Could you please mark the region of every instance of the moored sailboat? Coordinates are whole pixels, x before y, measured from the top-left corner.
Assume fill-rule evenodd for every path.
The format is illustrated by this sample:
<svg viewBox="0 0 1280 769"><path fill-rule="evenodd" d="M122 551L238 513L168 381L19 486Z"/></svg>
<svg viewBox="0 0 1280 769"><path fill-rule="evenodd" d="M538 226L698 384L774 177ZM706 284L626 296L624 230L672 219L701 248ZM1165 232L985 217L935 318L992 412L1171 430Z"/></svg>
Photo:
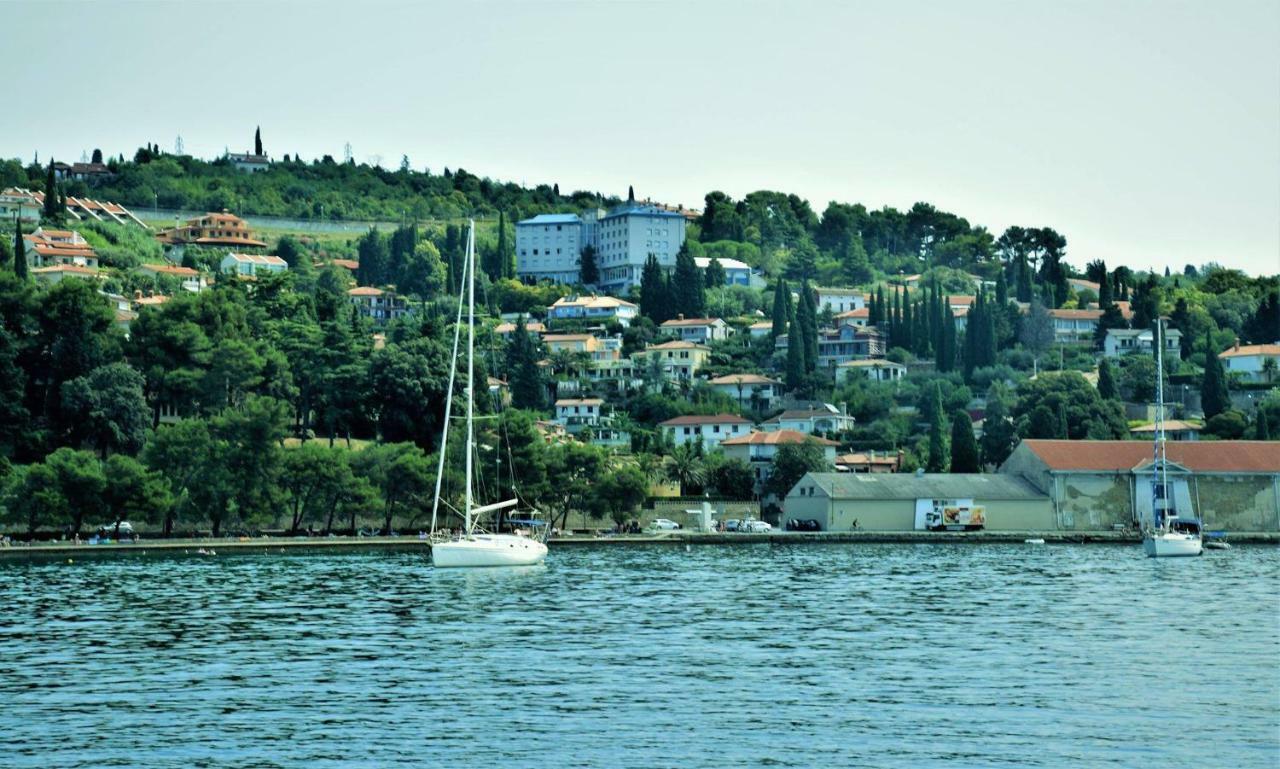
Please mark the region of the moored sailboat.
<svg viewBox="0 0 1280 769"><path fill-rule="evenodd" d="M1199 521L1191 519L1181 521L1168 480L1168 463L1165 442L1163 388L1163 362L1164 332L1163 319L1157 319L1157 327L1154 341L1157 362L1156 373L1157 404L1155 418L1154 461L1152 467L1152 520L1150 528L1144 528L1143 551L1150 557L1200 556L1203 551L1203 539Z"/></svg>
<svg viewBox="0 0 1280 769"><path fill-rule="evenodd" d="M456 366L451 369L432 515L431 535L433 564L438 567L486 567L531 565L543 561L548 553L545 542L521 534L487 533L478 526L480 516L516 507L516 498L478 506L474 504L474 465L475 443L474 419L475 257L475 224L472 220L469 230L464 268L464 279L467 314L466 448L465 455L465 498L463 508L464 527L457 535L447 538L438 538L436 528L445 468ZM461 332L463 297L460 293L452 360L456 362Z"/></svg>

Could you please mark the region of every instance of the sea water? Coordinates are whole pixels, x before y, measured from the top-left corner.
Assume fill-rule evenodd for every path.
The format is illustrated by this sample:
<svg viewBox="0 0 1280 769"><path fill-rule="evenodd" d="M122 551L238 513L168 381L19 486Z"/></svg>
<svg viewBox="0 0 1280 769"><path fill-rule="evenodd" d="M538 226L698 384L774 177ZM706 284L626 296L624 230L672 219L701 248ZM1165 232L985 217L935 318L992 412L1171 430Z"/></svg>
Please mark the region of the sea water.
<svg viewBox="0 0 1280 769"><path fill-rule="evenodd" d="M554 546L545 566L509 570L435 571L424 554L301 554L122 558L50 562L0 562L0 766L11 767L736 767L1276 767L1280 759L1280 550L1243 546L1187 560L1150 560L1135 546L929 545Z"/></svg>

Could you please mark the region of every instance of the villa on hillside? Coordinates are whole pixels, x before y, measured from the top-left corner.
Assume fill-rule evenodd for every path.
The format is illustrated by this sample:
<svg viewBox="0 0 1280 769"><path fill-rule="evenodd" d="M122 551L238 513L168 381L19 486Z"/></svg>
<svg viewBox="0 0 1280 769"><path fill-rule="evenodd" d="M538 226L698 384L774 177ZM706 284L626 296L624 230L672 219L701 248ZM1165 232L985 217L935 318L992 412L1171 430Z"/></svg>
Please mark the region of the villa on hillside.
<svg viewBox="0 0 1280 769"><path fill-rule="evenodd" d="M1104 356L1117 357L1135 352L1149 354L1154 354L1154 329L1130 329L1112 328L1107 330L1103 348ZM1182 334L1177 328L1166 328L1164 357L1181 360L1181 342Z"/></svg>
<svg viewBox="0 0 1280 769"><path fill-rule="evenodd" d="M39 228L32 233L23 236L26 262L33 267L62 266L78 266L96 270L99 264L96 252L78 232L73 231Z"/></svg>
<svg viewBox="0 0 1280 769"><path fill-rule="evenodd" d="M764 278L753 271L750 266L739 260L728 258L717 258L725 274L725 286L735 285L762 288L766 287ZM712 261L713 257L694 257L695 264L704 274Z"/></svg>
<svg viewBox="0 0 1280 769"><path fill-rule="evenodd" d="M681 416L666 420L657 425L676 446L699 443L709 449L718 446L727 439L751 433L754 429L750 421L738 415L726 414L716 415L691 415Z"/></svg>
<svg viewBox="0 0 1280 769"><path fill-rule="evenodd" d="M808 434L828 434L844 432L853 428L855 421L853 417L848 415L842 404L841 409L827 403L822 409L795 409L785 411L761 423L761 429L767 432L790 431Z"/></svg>
<svg viewBox="0 0 1280 769"><path fill-rule="evenodd" d="M756 411L769 411L773 406L774 401L783 391L783 383L770 377L753 374L729 374L709 379L706 384L712 389L736 399L740 408L750 408Z"/></svg>
<svg viewBox="0 0 1280 769"><path fill-rule="evenodd" d="M156 237L163 245L178 246L189 244L214 247L247 248L264 248L267 244L254 238L245 221L225 211L218 213L210 213L189 220L184 224L157 233Z"/></svg>
<svg viewBox="0 0 1280 769"><path fill-rule="evenodd" d="M627 326L637 316L639 309L638 305L615 297L590 295L562 297L554 302L548 310L548 320L570 320L581 319L599 321L617 320L622 326Z"/></svg>
<svg viewBox="0 0 1280 769"><path fill-rule="evenodd" d="M174 265L149 263L138 266L138 271L150 277L165 276L179 281L182 289L194 293L198 293L208 287L208 281L197 269Z"/></svg>
<svg viewBox="0 0 1280 769"><path fill-rule="evenodd" d="M664 321L660 326L663 333L675 336L683 340L702 343L729 338L730 330L725 322L718 318L686 318L682 315L675 319Z"/></svg>
<svg viewBox="0 0 1280 769"><path fill-rule="evenodd" d="M1090 309L1053 309L1047 311L1053 322L1055 342L1067 344L1093 343L1094 335L1103 311Z"/></svg>
<svg viewBox="0 0 1280 769"><path fill-rule="evenodd" d="M29 271L32 276L38 283L46 285L55 284L66 278L74 278L106 280L107 274L95 268L92 268L71 264L69 265L56 265L34 268Z"/></svg>
<svg viewBox="0 0 1280 769"><path fill-rule="evenodd" d="M838 386L848 383L854 376L880 382L895 382L901 379L906 375L907 369L906 365L883 359L858 359L844 362L836 365L835 381Z"/></svg>
<svg viewBox="0 0 1280 769"><path fill-rule="evenodd" d="M837 442L792 430L785 429L766 432L755 432L726 439L720 443L726 457L740 459L747 462L752 469L756 482L755 491L758 496L765 497L764 487L772 473L774 460L780 447L787 445L796 445L811 441L820 447L827 463L835 470Z"/></svg>
<svg viewBox="0 0 1280 769"><path fill-rule="evenodd" d="M358 315L380 324L409 315L411 311L405 299L394 292L373 287L356 287L348 290L347 294Z"/></svg>
<svg viewBox="0 0 1280 769"><path fill-rule="evenodd" d="M1230 375L1236 375L1250 382L1273 382L1280 379L1280 340L1273 344L1235 345L1230 349L1219 354L1225 370Z"/></svg>
<svg viewBox="0 0 1280 769"><path fill-rule="evenodd" d="M656 360L662 365L665 379L677 381L690 381L705 364L710 352L708 347L688 341L673 341L655 345L647 345L643 351L633 353L632 358L637 370L641 370L649 361Z"/></svg>
<svg viewBox="0 0 1280 769"><path fill-rule="evenodd" d="M866 306L866 296L862 290L852 288L818 287L814 289L817 296L816 308L820 311L827 310L834 314L844 313L855 310L863 310Z"/></svg>

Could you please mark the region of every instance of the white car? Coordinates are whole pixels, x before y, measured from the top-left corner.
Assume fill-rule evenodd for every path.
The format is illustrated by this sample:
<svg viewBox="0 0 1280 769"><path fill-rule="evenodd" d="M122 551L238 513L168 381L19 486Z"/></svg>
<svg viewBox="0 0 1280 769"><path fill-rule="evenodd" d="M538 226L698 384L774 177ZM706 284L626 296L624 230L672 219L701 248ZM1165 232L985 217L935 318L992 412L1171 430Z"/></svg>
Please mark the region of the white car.
<svg viewBox="0 0 1280 769"><path fill-rule="evenodd" d="M663 518L653 520L651 527L656 530L677 530L681 528L680 524L671 520Z"/></svg>
<svg viewBox="0 0 1280 769"><path fill-rule="evenodd" d="M772 525L764 521L756 520L743 521L740 531L750 533L767 533L773 530Z"/></svg>

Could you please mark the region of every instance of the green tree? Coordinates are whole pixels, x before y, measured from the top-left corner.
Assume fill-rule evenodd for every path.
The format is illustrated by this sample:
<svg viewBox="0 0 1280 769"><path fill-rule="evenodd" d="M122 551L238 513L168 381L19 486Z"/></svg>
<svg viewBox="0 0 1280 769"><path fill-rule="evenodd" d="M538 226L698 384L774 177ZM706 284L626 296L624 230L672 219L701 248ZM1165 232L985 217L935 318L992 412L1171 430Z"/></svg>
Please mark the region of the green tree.
<svg viewBox="0 0 1280 769"><path fill-rule="evenodd" d="M583 249L580 255L580 282L585 285L592 286L598 283L600 279L599 270L597 262L597 252L594 246L588 244Z"/></svg>
<svg viewBox="0 0 1280 769"><path fill-rule="evenodd" d="M153 434L144 448L143 459L148 467L160 473L167 483L170 504L163 514L163 535L167 537L172 535L178 521L184 517L193 523L207 515L212 518L220 515L226 506L225 499L230 495L229 480L225 468L221 463L225 456L224 446L211 434L208 422L201 419L184 419Z"/></svg>
<svg viewBox="0 0 1280 769"><path fill-rule="evenodd" d="M127 364L121 362L98 367L85 376L62 383L62 404L65 424L70 425L73 438L82 440L99 451L104 458L110 452L136 453L143 445L150 420L150 411L144 397L144 377Z"/></svg>
<svg viewBox="0 0 1280 769"><path fill-rule="evenodd" d="M974 435L971 418L963 409L957 409L954 414L952 420L950 455L950 473L975 473L982 471L978 445Z"/></svg>
<svg viewBox="0 0 1280 769"><path fill-rule="evenodd" d="M997 467L1002 464L1012 451L1017 437L1015 425L1009 417L1009 410L1005 401L1002 387L993 386L987 395L987 409L985 414L981 444L983 462Z"/></svg>
<svg viewBox="0 0 1280 769"><path fill-rule="evenodd" d="M557 479L554 484L549 484L547 495L542 501L542 506L551 513L551 523L563 529L568 529L568 517L571 512L589 513L596 485L603 476L606 468L605 454L597 447L576 442L570 442L549 446L547 454L547 477Z"/></svg>
<svg viewBox="0 0 1280 769"><path fill-rule="evenodd" d="M14 256L14 274L21 280L25 281L28 276L28 269L27 260L25 254L26 250L23 238L21 221L15 217L14 225L15 229L13 250Z"/></svg>
<svg viewBox="0 0 1280 769"><path fill-rule="evenodd" d="M788 390L792 392L799 392L804 388L806 380L804 345L805 341L804 334L800 329L798 320L793 312L789 325L785 377L785 382Z"/></svg>
<svg viewBox="0 0 1280 769"><path fill-rule="evenodd" d="M649 254L642 271L640 290L640 313L657 324L674 317L673 300L671 289L664 272L654 254Z"/></svg>
<svg viewBox="0 0 1280 769"><path fill-rule="evenodd" d="M1097 387L1099 395L1105 400L1110 401L1118 399L1118 393L1111 366L1109 362L1106 358L1102 358L1099 363L1098 370L1098 382Z"/></svg>
<svg viewBox="0 0 1280 769"><path fill-rule="evenodd" d="M708 289L719 289L725 287L727 280L727 276L722 264L718 258L712 257L705 271L705 284Z"/></svg>
<svg viewBox="0 0 1280 769"><path fill-rule="evenodd" d="M260 127L256 127L255 130L254 144L255 148L254 154L261 157L264 153L263 150L263 146L260 133Z"/></svg>
<svg viewBox="0 0 1280 769"><path fill-rule="evenodd" d="M149 523L158 519L170 508L172 503L168 486L162 476L134 458L121 454L114 454L103 462L104 487L103 502L108 522L113 526L112 539L119 539L120 524L125 521Z"/></svg>
<svg viewBox="0 0 1280 769"><path fill-rule="evenodd" d="M1077 371L1041 372L1040 376L1019 385L1013 413L1021 437L1117 440L1128 438L1128 428L1120 403L1103 399L1095 388ZM1067 435L1060 435L1060 413L1066 414ZM1039 407L1044 409L1043 415L1036 412Z"/></svg>
<svg viewBox="0 0 1280 769"><path fill-rule="evenodd" d="M53 512L61 512L60 521L68 525L70 532L79 532L83 527L86 515L99 516L104 512L103 495L107 482L100 462L91 452L63 447L47 456L43 462L52 472L52 481L62 500L54 505Z"/></svg>
<svg viewBox="0 0 1280 769"><path fill-rule="evenodd" d="M226 409L211 421L211 432L215 439L213 461L222 463L226 475L218 479L225 492L215 499L222 505L210 512L215 537L220 535L222 523L235 519L249 524L258 519L271 517L279 501L278 473L281 466L282 443L287 434L290 418L288 405L271 397L250 395L237 407Z"/></svg>
<svg viewBox="0 0 1280 769"><path fill-rule="evenodd" d="M1023 318L1019 335L1019 341L1037 360L1053 344L1055 337L1053 320L1046 307L1038 298L1034 298L1031 302L1030 308L1027 315Z"/></svg>
<svg viewBox="0 0 1280 769"><path fill-rule="evenodd" d="M671 283L671 292L677 314L682 314L687 318L700 318L705 316L705 280L697 265L686 240L677 253L674 273Z"/></svg>
<svg viewBox="0 0 1280 769"><path fill-rule="evenodd" d="M718 495L726 499L735 500L749 500L755 497L755 473L747 462L739 458L722 458L722 460L714 464L709 473L708 482L715 490Z"/></svg>
<svg viewBox="0 0 1280 769"><path fill-rule="evenodd" d="M932 473L943 473L947 470L948 453L945 441L945 432L942 401L940 386L935 382L931 400L928 454L926 464L926 471Z"/></svg>
<svg viewBox="0 0 1280 769"><path fill-rule="evenodd" d="M378 491L382 501L383 533L388 535L392 532L393 520L398 514L403 518L408 512L417 512L410 516L409 525L425 510L430 509L430 495L433 491L436 474L435 468L419 448L409 443L388 443L370 447L353 455L353 465L357 473L361 475Z"/></svg>
<svg viewBox="0 0 1280 769"><path fill-rule="evenodd" d="M834 469L826 456L823 446L815 438L807 438L804 442L797 444L784 444L779 446L773 460L771 472L765 486L764 492L780 498L785 497L798 482L809 472L828 472Z"/></svg>
<svg viewBox="0 0 1280 769"><path fill-rule="evenodd" d="M775 287L772 309L772 318L771 337L775 339L779 336L786 333L789 320L788 306L789 302L789 291L785 279L779 279Z"/></svg>
<svg viewBox="0 0 1280 769"><path fill-rule="evenodd" d="M676 447L669 457L666 469L668 478L679 485L681 495L699 494L706 478L703 458L698 445L694 443L685 443Z"/></svg>
<svg viewBox="0 0 1280 769"><path fill-rule="evenodd" d="M1210 337L1206 331L1205 346L1205 365L1201 388L1201 403L1206 419L1210 419L1228 410L1231 406L1229 384L1223 366Z"/></svg>
<svg viewBox="0 0 1280 769"><path fill-rule="evenodd" d="M620 527L633 516L647 495L647 484L640 470L633 466L624 466L604 475L596 486L593 506L598 515L607 515Z"/></svg>
<svg viewBox="0 0 1280 769"><path fill-rule="evenodd" d="M507 349L507 369L509 373L509 382L513 405L522 409L540 410L546 407L546 387L542 369L538 364L539 357L533 340L528 333L523 315L517 321L515 331L511 334Z"/></svg>
<svg viewBox="0 0 1280 769"><path fill-rule="evenodd" d="M61 219L61 211L59 205L59 194L55 178L55 172L53 158L51 157L48 167L45 184L42 215L42 220L57 221Z"/></svg>
<svg viewBox="0 0 1280 769"><path fill-rule="evenodd" d="M349 468L346 464L344 451L313 442L304 444L298 448L284 452L280 473L280 485L286 494L290 520L289 533L297 534L304 523L321 519L325 515L333 511L332 502L339 494L338 484L350 481Z"/></svg>

